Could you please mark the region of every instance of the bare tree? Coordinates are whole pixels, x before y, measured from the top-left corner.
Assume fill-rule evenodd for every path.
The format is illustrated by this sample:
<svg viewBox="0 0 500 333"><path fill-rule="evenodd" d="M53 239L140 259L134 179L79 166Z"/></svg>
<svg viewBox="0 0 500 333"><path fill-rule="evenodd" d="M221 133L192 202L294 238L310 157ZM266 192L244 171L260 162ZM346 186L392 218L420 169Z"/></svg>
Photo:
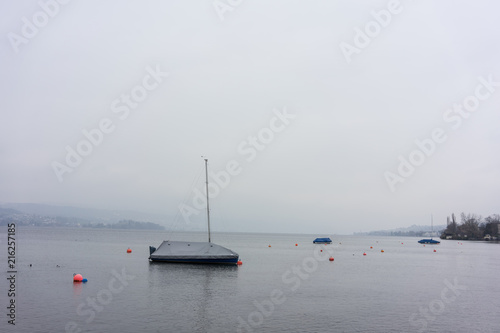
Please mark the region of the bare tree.
<svg viewBox="0 0 500 333"><path fill-rule="evenodd" d="M485 218L484 233L486 235L496 236L500 232L499 228L500 220L500 215L498 214L494 214Z"/></svg>
<svg viewBox="0 0 500 333"><path fill-rule="evenodd" d="M469 214L461 213L461 221L462 223L459 228L461 233L467 236L468 239L478 239L483 237L483 231L479 228L482 218L480 215L473 214Z"/></svg>
<svg viewBox="0 0 500 333"><path fill-rule="evenodd" d="M453 238L455 238L457 234L457 224L455 219L455 215L452 213L451 217L451 221L450 222L450 217L447 217L447 227L444 231L444 234L452 235Z"/></svg>
<svg viewBox="0 0 500 333"><path fill-rule="evenodd" d="M485 221L488 223L500 223L500 215L498 214L495 214L491 215L485 218Z"/></svg>

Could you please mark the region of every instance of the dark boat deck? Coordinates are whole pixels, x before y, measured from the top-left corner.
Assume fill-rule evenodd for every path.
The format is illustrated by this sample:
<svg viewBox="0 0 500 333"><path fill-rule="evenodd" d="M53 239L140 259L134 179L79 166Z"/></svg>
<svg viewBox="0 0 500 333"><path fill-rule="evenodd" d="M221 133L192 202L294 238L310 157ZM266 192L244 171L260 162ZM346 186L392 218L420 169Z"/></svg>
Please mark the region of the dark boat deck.
<svg viewBox="0 0 500 333"><path fill-rule="evenodd" d="M218 264L237 264L239 255L231 250L216 244L209 242L196 242L174 241L164 241L158 248L150 247L150 260L159 262L182 263Z"/></svg>

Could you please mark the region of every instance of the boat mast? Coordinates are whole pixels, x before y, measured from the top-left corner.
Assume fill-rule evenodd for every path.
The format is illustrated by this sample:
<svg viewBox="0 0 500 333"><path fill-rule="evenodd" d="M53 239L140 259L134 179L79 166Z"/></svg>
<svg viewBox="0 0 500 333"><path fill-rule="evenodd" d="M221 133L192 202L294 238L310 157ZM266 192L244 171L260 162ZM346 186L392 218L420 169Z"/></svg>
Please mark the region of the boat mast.
<svg viewBox="0 0 500 333"><path fill-rule="evenodd" d="M208 166L207 168L208 159L204 158L205 162L206 180L206 193L207 209L207 213L208 231L208 240L209 244L211 242L210 227L210 223L209 204L209 198L208 179Z"/></svg>
<svg viewBox="0 0 500 333"><path fill-rule="evenodd" d="M433 216L431 213L431 240L433 236Z"/></svg>

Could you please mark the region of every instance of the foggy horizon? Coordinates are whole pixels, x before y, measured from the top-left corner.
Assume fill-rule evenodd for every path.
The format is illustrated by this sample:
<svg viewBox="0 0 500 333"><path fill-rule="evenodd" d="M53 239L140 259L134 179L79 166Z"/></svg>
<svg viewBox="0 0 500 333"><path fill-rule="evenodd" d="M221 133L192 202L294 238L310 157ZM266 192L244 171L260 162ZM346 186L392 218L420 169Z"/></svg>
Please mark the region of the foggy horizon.
<svg viewBox="0 0 500 333"><path fill-rule="evenodd" d="M339 2L220 2L70 2L52 0L2 3L1 85L0 202L20 202L142 212L174 217L176 223L206 223L204 159L209 161L211 221L214 230L251 232L345 234L429 224L432 213L434 225L446 224L446 217L464 212L487 216L500 213L498 205L500 171L499 142L500 71L498 38L500 28L494 8L500 5L487 1L449 3L392 1L376 1L368 3Z"/></svg>

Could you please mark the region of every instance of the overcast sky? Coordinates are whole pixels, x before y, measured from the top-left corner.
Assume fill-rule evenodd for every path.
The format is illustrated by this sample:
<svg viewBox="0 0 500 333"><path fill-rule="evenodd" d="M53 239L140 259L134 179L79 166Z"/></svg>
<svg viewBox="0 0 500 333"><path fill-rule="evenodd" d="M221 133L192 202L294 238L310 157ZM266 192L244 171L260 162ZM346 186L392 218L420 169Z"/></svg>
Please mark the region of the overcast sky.
<svg viewBox="0 0 500 333"><path fill-rule="evenodd" d="M451 213L470 212L486 216L500 212L500 35L499 4L494 1L237 1L70 1L1 1L0 150L0 202L28 202L110 209L123 209L175 216L175 223L200 223L206 217L198 191L204 191L204 155L209 159L211 191L212 225L218 231L293 232L330 234L377 230L429 223L431 213L435 224L444 224Z"/></svg>

